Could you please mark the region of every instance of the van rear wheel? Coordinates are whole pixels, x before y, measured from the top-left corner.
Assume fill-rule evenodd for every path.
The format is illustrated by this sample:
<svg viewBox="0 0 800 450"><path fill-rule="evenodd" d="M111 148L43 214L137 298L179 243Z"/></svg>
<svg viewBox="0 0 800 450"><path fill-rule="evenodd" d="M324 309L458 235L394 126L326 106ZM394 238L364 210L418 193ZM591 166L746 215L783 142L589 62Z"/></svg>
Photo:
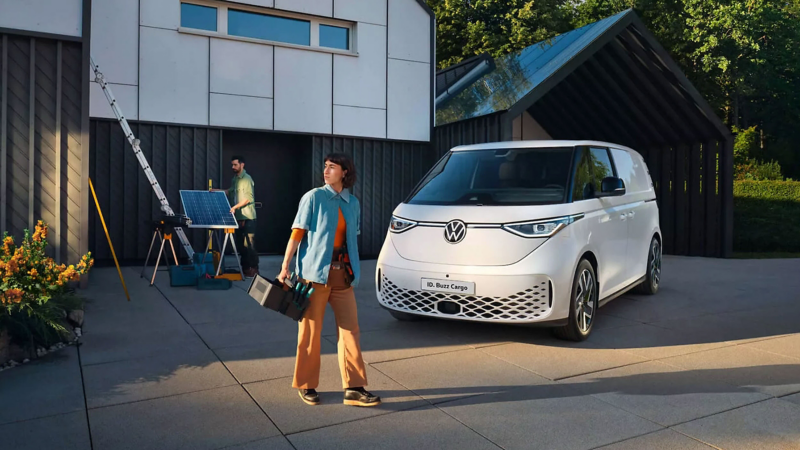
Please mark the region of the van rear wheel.
<svg viewBox="0 0 800 450"><path fill-rule="evenodd" d="M636 293L644 295L653 295L658 292L661 278L662 248L657 238L653 237L649 248L647 262L647 270L644 281L635 288Z"/></svg>
<svg viewBox="0 0 800 450"><path fill-rule="evenodd" d="M567 324L553 330L555 336L561 339L575 341L583 341L590 335L598 309L598 293L596 277L594 269L589 261L583 259L579 263L573 283L570 305L570 311Z"/></svg>

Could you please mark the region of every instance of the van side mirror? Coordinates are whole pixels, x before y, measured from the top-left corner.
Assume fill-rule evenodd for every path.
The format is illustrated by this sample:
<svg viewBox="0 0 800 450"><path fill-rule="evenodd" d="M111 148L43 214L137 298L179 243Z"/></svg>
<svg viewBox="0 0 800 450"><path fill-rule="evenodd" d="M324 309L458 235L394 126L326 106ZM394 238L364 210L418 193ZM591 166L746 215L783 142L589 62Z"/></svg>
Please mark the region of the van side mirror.
<svg viewBox="0 0 800 450"><path fill-rule="evenodd" d="M601 192L596 193L596 197L604 197L621 196L626 193L626 189L623 180L619 178L615 177L607 177L602 180L601 185Z"/></svg>

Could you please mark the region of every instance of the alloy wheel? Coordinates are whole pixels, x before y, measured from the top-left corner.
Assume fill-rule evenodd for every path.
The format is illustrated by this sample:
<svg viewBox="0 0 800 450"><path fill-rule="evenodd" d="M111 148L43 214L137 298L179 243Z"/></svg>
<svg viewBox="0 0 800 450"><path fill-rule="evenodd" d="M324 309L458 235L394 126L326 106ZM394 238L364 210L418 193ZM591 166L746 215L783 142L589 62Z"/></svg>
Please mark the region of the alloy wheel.
<svg viewBox="0 0 800 450"><path fill-rule="evenodd" d="M582 333L587 333L591 326L596 306L596 285L592 273L588 270L582 270L578 284L578 290L576 294L576 307L575 316L578 327Z"/></svg>
<svg viewBox="0 0 800 450"><path fill-rule="evenodd" d="M649 269L650 278L652 283L654 287L658 287L660 280L661 275L662 253L660 244L657 240L653 240L650 253L651 253L651 261Z"/></svg>

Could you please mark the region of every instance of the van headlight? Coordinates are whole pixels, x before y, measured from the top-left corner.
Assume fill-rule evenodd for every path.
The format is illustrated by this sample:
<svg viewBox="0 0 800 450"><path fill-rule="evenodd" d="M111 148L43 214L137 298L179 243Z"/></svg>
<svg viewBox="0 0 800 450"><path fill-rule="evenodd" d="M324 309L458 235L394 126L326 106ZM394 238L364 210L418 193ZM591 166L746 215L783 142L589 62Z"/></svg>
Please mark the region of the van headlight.
<svg viewBox="0 0 800 450"><path fill-rule="evenodd" d="M392 216L390 224L390 231L396 233L400 233L408 230L416 226L417 222L412 221L404 219L394 216Z"/></svg>
<svg viewBox="0 0 800 450"><path fill-rule="evenodd" d="M584 217L582 214L538 221L522 222L501 225L503 229L519 236L527 238L540 238L551 237L570 224Z"/></svg>

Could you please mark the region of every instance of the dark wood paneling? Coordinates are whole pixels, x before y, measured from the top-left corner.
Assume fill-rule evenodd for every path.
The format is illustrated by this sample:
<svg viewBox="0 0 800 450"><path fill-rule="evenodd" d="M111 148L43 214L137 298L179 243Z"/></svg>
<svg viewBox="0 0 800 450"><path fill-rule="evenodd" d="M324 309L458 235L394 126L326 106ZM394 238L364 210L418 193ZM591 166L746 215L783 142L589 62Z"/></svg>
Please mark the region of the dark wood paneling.
<svg viewBox="0 0 800 450"><path fill-rule="evenodd" d="M675 201L674 227L673 236L674 245L673 252L677 254L684 255L688 253L688 216L687 212L688 202L688 198L686 189L687 179L687 164L686 157L688 148L685 144L679 144L674 149L673 181L672 188Z"/></svg>
<svg viewBox="0 0 800 450"><path fill-rule="evenodd" d="M118 123L110 120L92 120L90 127L90 172L98 198L118 259L123 263L139 262L145 258L152 236L152 231L146 223L161 216L160 204ZM184 189L204 190L208 188L208 178L212 179L215 187L220 187L220 130L202 128L145 124L130 122L131 129L140 142L140 146L174 211L181 212L179 190ZM96 208L92 203L89 221L90 250L99 262L110 262L111 255ZM199 230L185 230L194 248L199 249L205 245L206 234ZM177 241L175 246L179 257L186 256Z"/></svg>
<svg viewBox="0 0 800 450"><path fill-rule="evenodd" d="M697 143L691 146L691 150L689 156L689 192L690 214L689 253L690 256L702 256L705 254L704 249L705 230L704 226L705 214L705 203L701 188L702 181L703 161L703 148L701 144Z"/></svg>
<svg viewBox="0 0 800 450"><path fill-rule="evenodd" d="M50 227L48 238L48 252L59 262L75 262L81 256L82 236L81 206L86 194L82 181L82 162L84 150L82 140L82 118L86 112L82 102L82 46L81 42L59 41L42 37L0 34L0 164L0 232L7 231L17 239L21 238L25 229L32 230L38 220L44 220Z"/></svg>

